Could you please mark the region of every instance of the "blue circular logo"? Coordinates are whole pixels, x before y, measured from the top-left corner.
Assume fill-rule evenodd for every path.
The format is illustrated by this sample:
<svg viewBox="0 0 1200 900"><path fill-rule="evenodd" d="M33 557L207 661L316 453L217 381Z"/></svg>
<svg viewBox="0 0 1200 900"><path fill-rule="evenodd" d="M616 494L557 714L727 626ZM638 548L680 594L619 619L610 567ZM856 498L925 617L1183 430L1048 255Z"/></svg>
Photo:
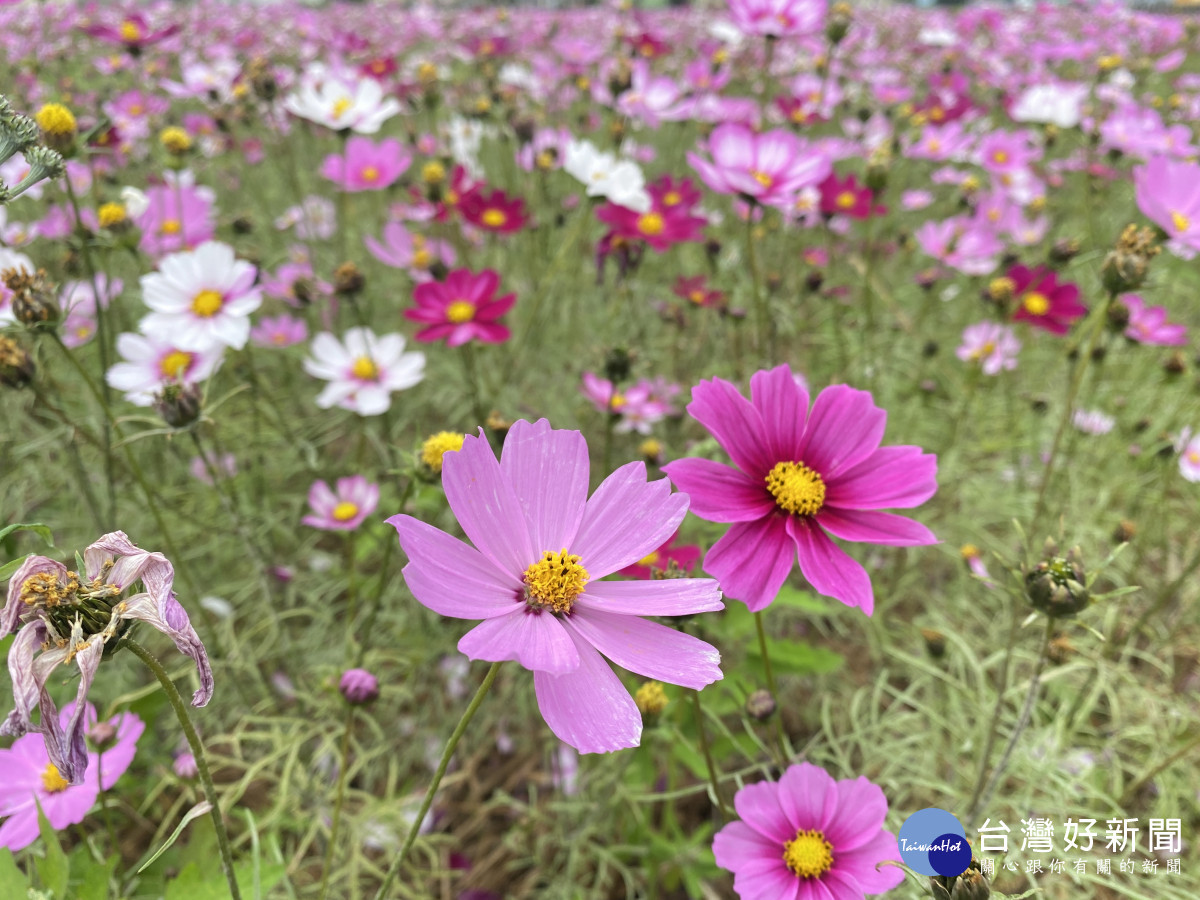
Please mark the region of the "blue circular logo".
<svg viewBox="0 0 1200 900"><path fill-rule="evenodd" d="M926 808L915 813L907 818L901 827L898 836L898 844L902 861L916 872L931 877L938 876L955 877L966 871L970 864L972 850L966 839L965 829L953 814L937 808Z"/></svg>

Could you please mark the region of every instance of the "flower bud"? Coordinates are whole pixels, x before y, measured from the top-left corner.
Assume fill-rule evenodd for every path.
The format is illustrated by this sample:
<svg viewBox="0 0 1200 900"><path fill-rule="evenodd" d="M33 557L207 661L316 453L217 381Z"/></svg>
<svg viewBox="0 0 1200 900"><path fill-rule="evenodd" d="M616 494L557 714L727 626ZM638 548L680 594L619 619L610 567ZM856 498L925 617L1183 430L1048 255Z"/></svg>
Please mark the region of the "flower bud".
<svg viewBox="0 0 1200 900"><path fill-rule="evenodd" d="M764 721L772 716L776 709L776 701L772 694L767 689L759 689L750 694L745 703L745 712L752 718L759 721Z"/></svg>
<svg viewBox="0 0 1200 900"><path fill-rule="evenodd" d="M365 669L358 668L345 671L341 677L339 684L339 689L346 701L354 705L362 705L373 702L379 695L379 684L375 676Z"/></svg>
<svg viewBox="0 0 1200 900"><path fill-rule="evenodd" d="M947 876L939 875L932 878L930 884L934 900L987 900L992 895L988 879L984 876L978 859L973 857L966 871L956 876Z"/></svg>
<svg viewBox="0 0 1200 900"><path fill-rule="evenodd" d="M1105 258L1101 266L1101 279L1106 289L1116 295L1137 289L1145 282L1150 261L1161 252L1161 247L1155 243L1155 233L1148 227L1138 227L1130 223L1123 231L1114 248Z"/></svg>
<svg viewBox="0 0 1200 900"><path fill-rule="evenodd" d="M45 145L65 156L69 157L73 151L78 131L77 123L73 114L66 106L56 103L48 103L41 107L34 117L39 128Z"/></svg>
<svg viewBox="0 0 1200 900"><path fill-rule="evenodd" d="M98 751L102 752L107 749L115 743L117 735L117 728L107 722L97 722L88 732L88 738Z"/></svg>
<svg viewBox="0 0 1200 900"><path fill-rule="evenodd" d="M192 148L192 140L185 130L177 126L168 126L159 133L159 142L170 155L178 159L184 156Z"/></svg>
<svg viewBox="0 0 1200 900"><path fill-rule="evenodd" d="M606 355L603 367L605 377L615 385L625 381L630 377L635 354L623 348L615 348Z"/></svg>
<svg viewBox="0 0 1200 900"><path fill-rule="evenodd" d="M1090 604L1090 594L1085 584L1085 574L1080 561L1080 552L1078 547L1071 549L1065 558L1057 555L1057 548L1053 541L1047 540L1047 557L1026 575L1027 595L1032 605L1052 618L1071 618Z"/></svg>
<svg viewBox="0 0 1200 900"><path fill-rule="evenodd" d="M183 428L194 423L201 416L202 400L199 387L195 385L168 384L155 399L154 406L166 423L173 428Z"/></svg>
<svg viewBox="0 0 1200 900"><path fill-rule="evenodd" d="M457 432L444 431L434 434L425 440L420 451L420 460L423 466L433 475L440 475L443 463L443 455L447 452L456 452L462 449L464 441L464 434Z"/></svg>
<svg viewBox="0 0 1200 900"><path fill-rule="evenodd" d="M0 334L0 384L14 388L20 388L30 383L33 379L35 372L35 367L29 353L13 339Z"/></svg>
<svg viewBox="0 0 1200 900"><path fill-rule="evenodd" d="M1069 261L1079 254L1081 247L1080 242L1076 239L1058 239L1052 246L1049 252L1049 259L1052 264L1062 264Z"/></svg>
<svg viewBox="0 0 1200 900"><path fill-rule="evenodd" d="M365 278L355 263L347 261L338 266L334 273L333 280L334 291L338 296L351 297L361 293L365 286Z"/></svg>
<svg viewBox="0 0 1200 900"><path fill-rule="evenodd" d="M41 269L31 275L25 268L13 268L0 272L0 278L13 294L11 305L13 315L21 323L32 328L51 326L59 320L61 313L55 294L54 285L47 279L45 271Z"/></svg>
<svg viewBox="0 0 1200 900"><path fill-rule="evenodd" d="M934 659L939 659L945 656L946 648L946 636L941 632L935 629L923 628L920 633L925 643L927 654Z"/></svg>
<svg viewBox="0 0 1200 900"><path fill-rule="evenodd" d="M654 717L660 715L668 705L669 701L661 683L656 681L647 681L640 686L635 694L635 703L644 717Z"/></svg>

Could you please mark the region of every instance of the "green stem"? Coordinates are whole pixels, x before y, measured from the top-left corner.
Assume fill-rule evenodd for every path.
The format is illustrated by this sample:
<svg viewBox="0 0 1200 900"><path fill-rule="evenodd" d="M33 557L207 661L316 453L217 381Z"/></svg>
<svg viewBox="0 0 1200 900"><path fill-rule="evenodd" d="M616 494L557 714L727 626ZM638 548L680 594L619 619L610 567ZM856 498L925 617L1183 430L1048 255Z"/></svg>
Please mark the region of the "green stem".
<svg viewBox="0 0 1200 900"><path fill-rule="evenodd" d="M714 798L717 804L723 819L728 822L731 818L720 789L720 785L716 769L710 749L705 727L699 691L691 691L700 745L705 761Z"/></svg>
<svg viewBox="0 0 1200 900"><path fill-rule="evenodd" d="M336 844L342 813L347 779L348 759L355 709L353 705L347 703L347 711L339 758L339 772L335 803L328 846L323 865L319 895L320 900L325 900L328 892L328 881L337 844Z"/></svg>
<svg viewBox="0 0 1200 900"><path fill-rule="evenodd" d="M764 666L764 671L769 691L774 702L779 705L780 699L777 685L770 659L766 638L764 623L764 614L761 610L754 613L758 640ZM786 765L789 755L784 744L780 713L775 714L771 727L781 767Z"/></svg>
<svg viewBox="0 0 1200 900"><path fill-rule="evenodd" d="M751 275L758 331L758 351L760 355L766 353L768 358L766 362L770 362L774 355L773 340L773 333L770 328L768 304L762 288L755 245L753 213L756 205L752 204L747 216L746 231L747 262Z"/></svg>
<svg viewBox="0 0 1200 900"><path fill-rule="evenodd" d="M210 815L216 831L223 869L233 900L241 900L240 891L235 877L231 847L221 814L218 796L210 772L203 745L194 728L185 703L167 672L157 658L130 637L124 637L118 646L127 648L143 662L157 678L180 723L196 763L198 773L206 798L212 807Z"/></svg>
<svg viewBox="0 0 1200 900"><path fill-rule="evenodd" d="M482 683L462 716L444 748L440 761L424 797L420 808L410 828L404 844L390 866L374 900L386 900L390 888L416 839L421 825L432 804L433 799L448 766L453 753L470 722L496 678L501 662L493 662Z"/></svg>

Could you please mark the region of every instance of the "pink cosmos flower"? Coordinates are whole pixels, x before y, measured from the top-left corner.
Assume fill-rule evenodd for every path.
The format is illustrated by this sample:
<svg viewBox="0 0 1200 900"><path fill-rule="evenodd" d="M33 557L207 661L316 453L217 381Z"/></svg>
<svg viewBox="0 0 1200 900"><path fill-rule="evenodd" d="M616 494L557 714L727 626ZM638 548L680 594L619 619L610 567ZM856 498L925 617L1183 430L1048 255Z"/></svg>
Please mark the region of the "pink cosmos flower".
<svg viewBox="0 0 1200 900"><path fill-rule="evenodd" d="M1190 482L1200 482L1200 432L1193 437L1191 428L1184 428L1181 433L1176 443L1176 449L1179 453L1179 467L1182 478Z"/></svg>
<svg viewBox="0 0 1200 900"><path fill-rule="evenodd" d="M146 189L146 197L149 202L147 209L135 222L143 232L139 247L151 257L193 248L206 241L211 240L215 233L215 216L211 189L197 187L187 179L182 179L178 185L157 185Z"/></svg>
<svg viewBox="0 0 1200 900"><path fill-rule="evenodd" d="M144 48L174 35L181 31L182 25L177 23L161 28L153 29L142 15L134 12L124 16L119 22L114 24L102 23L91 24L80 26L86 34L109 43L122 45L132 55L137 55Z"/></svg>
<svg viewBox="0 0 1200 900"><path fill-rule="evenodd" d="M1021 264L1008 269L1007 277L1012 280L1017 306L1013 316L1014 321L1026 321L1034 326L1058 335L1067 334L1072 323L1086 314L1087 310L1079 300L1080 290L1074 283L1059 283L1055 272L1043 265L1031 269Z"/></svg>
<svg viewBox="0 0 1200 900"><path fill-rule="evenodd" d="M356 135L347 140L344 154L331 154L326 157L321 168L321 174L346 192L356 192L382 190L391 186L410 166L413 158L412 154L397 138L386 138L377 143L366 137Z"/></svg>
<svg viewBox="0 0 1200 900"><path fill-rule="evenodd" d="M979 363L985 375L997 375L1000 371L1015 369L1017 365L1017 355L1022 345L1014 335L1011 328L992 322L981 322L968 326L964 331L962 337L963 342L955 352L960 361Z"/></svg>
<svg viewBox="0 0 1200 900"><path fill-rule="evenodd" d="M1142 344L1166 346L1179 346L1187 343L1186 325L1167 323L1167 309L1159 306L1148 306L1139 294L1126 294L1119 297L1119 301L1129 312L1129 322L1124 334L1128 339Z"/></svg>
<svg viewBox="0 0 1200 900"><path fill-rule="evenodd" d="M618 391L610 380L601 378L590 372L584 372L582 391L598 412L606 413L619 419L614 429L619 433L627 433L635 430L642 434L650 434L652 425L662 419L671 409L665 396L656 396L655 384L644 379L624 390Z"/></svg>
<svg viewBox="0 0 1200 900"><path fill-rule="evenodd" d="M995 233L984 223L961 216L957 216L941 221L927 221L913 233L924 253L965 274L972 275L984 275L992 271L996 266L1004 246Z"/></svg>
<svg viewBox="0 0 1200 900"><path fill-rule="evenodd" d="M723 609L716 581L700 578L647 581L599 581L648 555L678 529L689 507L686 495L671 492L667 479L647 483L644 462L630 463L616 470L587 498L590 469L586 442L578 431L553 430L545 419L533 423L518 421L509 430L498 462L483 434L466 438L461 450L444 455L442 479L447 500L473 547L405 514L390 518L409 561L402 572L415 599L436 612L455 618L485 620L463 636L457 648L472 660L515 660L533 672L538 705L550 729L563 741L583 753L608 752L639 745L643 721L634 701L603 657L644 677L698 689L721 678L718 650L694 637L640 617L690 614Z"/></svg>
<svg viewBox="0 0 1200 900"><path fill-rule="evenodd" d="M679 536L678 531L659 547L637 562L622 569L617 573L640 579L653 579L655 570L666 571L673 562L683 571L690 571L700 558L701 550L697 544L675 545Z"/></svg>
<svg viewBox="0 0 1200 900"><path fill-rule="evenodd" d="M414 336L417 341L430 342L445 338L449 347L456 347L475 340L485 343L504 343L511 335L509 328L497 321L515 304L516 295L511 293L498 298L494 297L500 281L498 273L491 269L475 274L466 269L459 269L449 273L444 281L431 280L417 285L414 291L415 309L404 310L404 318L427 325Z"/></svg>
<svg viewBox="0 0 1200 900"><path fill-rule="evenodd" d="M236 457L231 452L219 455L206 452L207 464L204 457L198 455L192 458L189 464L189 473L196 479L209 486L214 484L210 468L220 477L233 478L237 473Z"/></svg>
<svg viewBox="0 0 1200 900"><path fill-rule="evenodd" d="M38 810L39 804L51 826L59 831L82 821L94 805L101 789L110 790L129 767L135 755L137 742L145 727L140 718L130 711L109 720L98 729L96 709L88 703L83 717L84 729L89 735L101 730L113 735L102 754L89 749L87 771L83 782L77 785L68 784L47 752L44 736L38 733L29 733L18 739L8 749L0 750L0 770L6 774L0 789L0 817L8 817L0 827L0 845L14 852L29 846L39 835ZM69 703L60 714L60 724L64 729L76 709L75 703Z"/></svg>
<svg viewBox="0 0 1200 900"><path fill-rule="evenodd" d="M810 35L819 32L823 27L827 3L823 0L729 0L729 11L734 25L745 34L776 37Z"/></svg>
<svg viewBox="0 0 1200 900"><path fill-rule="evenodd" d="M663 467L674 484L691 495L695 515L707 520L734 524L708 552L703 569L718 579L724 592L745 602L753 612L770 605L798 559L802 573L816 591L872 614L873 589L867 571L830 539L830 535L849 541L909 547L938 542L926 526L910 519L878 511L883 508L915 508L936 492L936 457L914 446L880 446L888 414L873 403L871 393L840 385L824 388L809 410L809 397L787 365L757 372L751 379L751 400L745 399L730 382L719 379L699 382L687 409L729 453L736 468L698 457L676 460Z"/></svg>
<svg viewBox="0 0 1200 900"><path fill-rule="evenodd" d="M889 807L882 790L866 778L835 780L825 770L808 762L790 766L777 783L761 782L745 786L735 796L734 803L739 819L724 826L714 837L713 850L718 866L735 873L734 889L743 900L862 900L866 894L881 894L898 886L904 879L904 871L894 866L879 867L880 862L901 860L896 837L882 828Z"/></svg>
<svg viewBox="0 0 1200 900"><path fill-rule="evenodd" d="M303 319L283 314L276 317L264 317L250 332L250 340L258 346L281 347L289 346L306 341L308 334L307 326Z"/></svg>
<svg viewBox="0 0 1200 900"><path fill-rule="evenodd" d="M201 383L209 378L219 366L225 349L224 345L213 345L200 351L186 351L167 339L122 332L117 338L116 346L122 361L111 366L105 376L109 385L124 392L127 401L139 406L151 406L157 395L168 385L190 386Z"/></svg>
<svg viewBox="0 0 1200 900"><path fill-rule="evenodd" d="M1033 146L1026 132L1017 132L995 131L983 138L978 145L977 154L980 165L986 170L993 173L1010 173L1026 168L1040 157L1040 151Z"/></svg>
<svg viewBox="0 0 1200 900"><path fill-rule="evenodd" d="M315 481L309 490L308 501L311 513L302 518L303 524L322 530L339 531L355 530L377 507L380 493L378 485L370 483L364 476L357 475L338 479L335 493L324 480Z"/></svg>
<svg viewBox="0 0 1200 900"><path fill-rule="evenodd" d="M687 153L688 162L710 188L718 193L735 194L768 206L785 206L791 203L799 190L819 184L832 170L831 160L822 152L810 146L789 131L777 129L761 134L742 124L727 123L717 127L708 138L707 149L712 158L711 162L697 153Z"/></svg>
<svg viewBox="0 0 1200 900"><path fill-rule="evenodd" d="M1195 250L1200 250L1200 165L1159 156L1133 170L1136 199L1139 209L1174 240Z"/></svg>
<svg viewBox="0 0 1200 900"><path fill-rule="evenodd" d="M428 281L431 277L430 268L436 261L452 267L458 259L451 242L440 240L432 240L411 232L398 222L390 222L383 227L381 242L369 235L363 239L369 252L383 264L397 268L407 269L410 276L417 281Z"/></svg>

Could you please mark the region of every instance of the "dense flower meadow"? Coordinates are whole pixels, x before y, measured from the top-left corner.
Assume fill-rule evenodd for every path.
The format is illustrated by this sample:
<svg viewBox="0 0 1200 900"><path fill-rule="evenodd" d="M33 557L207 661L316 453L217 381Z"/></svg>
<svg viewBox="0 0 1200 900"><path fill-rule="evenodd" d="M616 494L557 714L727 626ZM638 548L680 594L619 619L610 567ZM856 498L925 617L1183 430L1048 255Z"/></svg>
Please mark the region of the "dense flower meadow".
<svg viewBox="0 0 1200 900"><path fill-rule="evenodd" d="M806 0L716 0L682 8L460 9L392 0L328 5L0 0L0 582L7 585L0 621L0 898L96 898L831 900L1018 897L1189 900L1200 894L1198 757L1200 533L1200 268L1200 21L1108 3L924 10ZM909 851L906 822L930 807L969 841L955 862L927 872Z"/></svg>

